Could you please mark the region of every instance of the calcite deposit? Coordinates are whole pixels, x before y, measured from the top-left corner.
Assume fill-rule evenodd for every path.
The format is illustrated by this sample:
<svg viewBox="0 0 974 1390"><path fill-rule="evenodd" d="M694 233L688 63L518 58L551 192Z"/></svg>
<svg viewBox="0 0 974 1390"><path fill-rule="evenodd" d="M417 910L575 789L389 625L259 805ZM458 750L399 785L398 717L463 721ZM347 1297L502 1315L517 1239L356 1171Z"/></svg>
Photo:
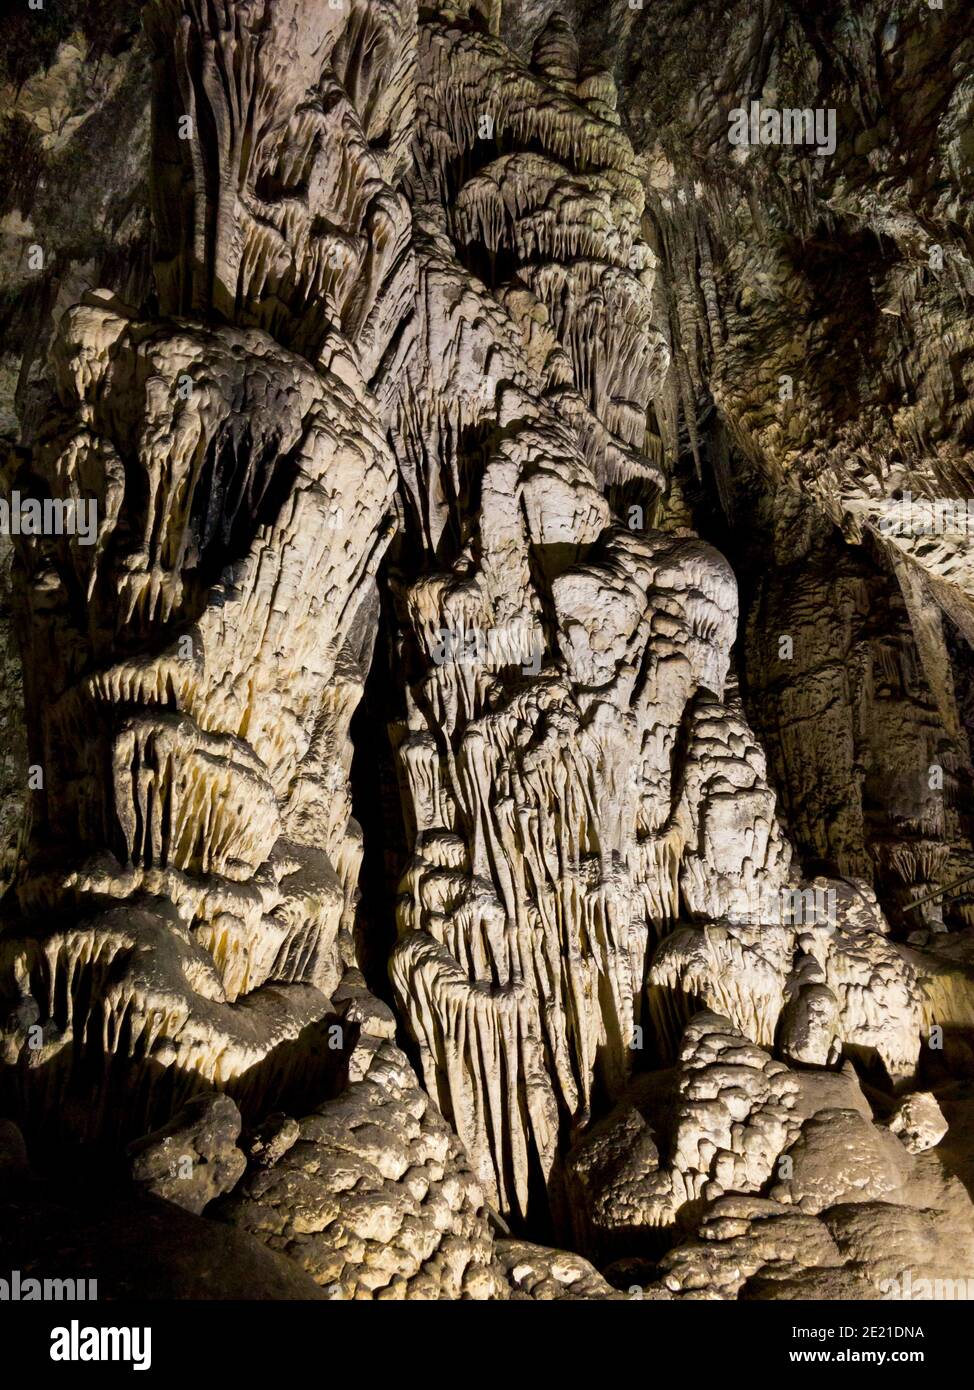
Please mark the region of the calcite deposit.
<svg viewBox="0 0 974 1390"><path fill-rule="evenodd" d="M974 1289L974 663L972 418L971 35L960 18L878 0L822 6L570 0L147 0L139 15L44 17L19 33L2 77L0 148L12 167L0 215L0 419L6 524L0 547L0 1162L14 1197L0 1196L0 1237L20 1251L32 1221L40 1252L96 1247L119 1296L240 1296L344 1300L619 1301L936 1298L937 1279ZM112 1173L114 1186L62 1197L57 1174L76 1161ZM144 1275L131 1268L138 1233L152 1250Z"/></svg>

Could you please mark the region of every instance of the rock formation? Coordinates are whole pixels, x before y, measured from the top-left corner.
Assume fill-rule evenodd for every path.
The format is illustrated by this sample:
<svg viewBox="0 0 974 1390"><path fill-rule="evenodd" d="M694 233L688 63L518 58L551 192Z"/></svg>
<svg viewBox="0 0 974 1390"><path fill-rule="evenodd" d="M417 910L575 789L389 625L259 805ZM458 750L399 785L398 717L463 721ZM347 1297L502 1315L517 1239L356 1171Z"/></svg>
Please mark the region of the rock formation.
<svg viewBox="0 0 974 1390"><path fill-rule="evenodd" d="M73 1230L112 1205L159 1247L159 1292L200 1277L158 1234L164 1202L202 1260L240 1259L265 1297L508 1300L878 1298L936 1279L974 1280L974 851L971 840L974 602L964 501L971 490L969 115L974 45L956 16L896 18L891 0L757 16L745 2L700 6L707 44L676 0L647 7L384 0L148 0L136 22L22 31L8 63L2 138L14 166L3 223L4 552L0 556L0 718L12 739L0 776L0 1144L44 1231L59 1221L57 1173L69 1154L110 1166L122 1189L69 1203ZM51 199L100 140L112 152L126 111L134 150L79 194L79 225L64 224ZM124 1293L140 1287L110 1237L103 1249Z"/></svg>

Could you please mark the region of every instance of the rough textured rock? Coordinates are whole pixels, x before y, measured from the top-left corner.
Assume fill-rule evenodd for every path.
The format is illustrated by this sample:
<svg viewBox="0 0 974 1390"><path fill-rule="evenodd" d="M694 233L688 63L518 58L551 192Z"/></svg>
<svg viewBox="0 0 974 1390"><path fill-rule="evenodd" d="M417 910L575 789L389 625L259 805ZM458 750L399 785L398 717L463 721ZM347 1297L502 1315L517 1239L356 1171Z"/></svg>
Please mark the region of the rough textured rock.
<svg viewBox="0 0 974 1390"><path fill-rule="evenodd" d="M969 1198L950 1191L947 1206L933 1209L894 1202L861 1201L829 1208L815 1216L763 1198L723 1197L709 1210L699 1230L699 1239L672 1250L660 1264L661 1283L674 1297L683 1298L915 1299L937 1298L936 1288L969 1289L974 1251L970 1237Z"/></svg>
<svg viewBox="0 0 974 1390"><path fill-rule="evenodd" d="M511 1300L566 1301L619 1300L627 1295L613 1289L589 1262L572 1253L551 1250L525 1242L499 1239L495 1244L496 1257L512 1287Z"/></svg>
<svg viewBox="0 0 974 1390"><path fill-rule="evenodd" d="M211 1294L370 1300L864 1299L929 1297L974 1275L974 768L974 584L965 500L972 489L972 40L961 7L723 3L475 0L158 0L112 7L81 1L15 24L0 75L0 296L3 507L0 570L0 1167L19 1195L0 1199L0 1225L18 1252L34 1219L43 1260L91 1247L125 1296Z"/></svg>
<svg viewBox="0 0 974 1390"><path fill-rule="evenodd" d="M911 1153L920 1153L936 1146L948 1131L948 1125L935 1096L927 1092L916 1092L904 1098L897 1107L889 1123L890 1130L899 1137Z"/></svg>
<svg viewBox="0 0 974 1390"><path fill-rule="evenodd" d="M137 1141L129 1150L133 1180L148 1191L198 1215L216 1197L231 1190L246 1170L246 1159L237 1145L241 1124L239 1112L228 1096L217 1094L197 1097L161 1129Z"/></svg>
<svg viewBox="0 0 974 1390"><path fill-rule="evenodd" d="M349 1059L348 1084L342 1095L297 1120L295 1139L273 1162L263 1154L219 1213L300 1265L332 1298L483 1299L505 1297L504 1275L494 1264L491 1232L485 1215L483 1195L457 1139L420 1086L404 1054L378 1031L363 1030Z"/></svg>
<svg viewBox="0 0 974 1390"><path fill-rule="evenodd" d="M801 1206L809 1173L824 1168L824 1181L844 1182L829 1153L819 1166L818 1151L822 1136L841 1153L848 1150L853 1171L849 1184L861 1180L871 1191L872 1169L895 1174L902 1151L887 1132L872 1126L869 1108L849 1067L840 1073L793 1072L715 1014L697 1014L684 1031L677 1067L637 1081L617 1107L586 1134L568 1155L571 1207L579 1240L608 1256L638 1253L658 1230L673 1232L693 1221L705 1203L715 1202L727 1192L763 1193L781 1172L795 1169L785 1199ZM886 1140L885 1155L874 1159L872 1149ZM812 1122L822 1114L821 1129Z"/></svg>

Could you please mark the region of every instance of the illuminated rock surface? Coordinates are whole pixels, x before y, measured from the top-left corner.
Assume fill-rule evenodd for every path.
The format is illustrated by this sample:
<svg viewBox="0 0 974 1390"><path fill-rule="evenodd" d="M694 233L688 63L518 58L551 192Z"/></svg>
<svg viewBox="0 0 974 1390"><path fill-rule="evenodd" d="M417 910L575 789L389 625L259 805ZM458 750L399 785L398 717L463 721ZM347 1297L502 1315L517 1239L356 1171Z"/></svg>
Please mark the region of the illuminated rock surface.
<svg viewBox="0 0 974 1390"><path fill-rule="evenodd" d="M692 25L679 5L446 4L419 12L404 0L149 0L140 31L124 17L16 33L3 92L3 139L13 170L0 224L4 494L96 510L93 534L12 529L0 555L0 880L0 1167L31 1188L41 1252L82 1247L99 1223L118 1295L201 1296L203 1267L240 1262L208 1296L294 1297L499 1300L877 1298L974 1271L974 849L971 842L974 576L954 505L972 492L970 108L974 43L956 15L897 19L884 0L815 17L788 6L759 34L753 6L701 4ZM763 104L835 117L834 149L732 143L728 121L758 93ZM118 1175L89 1196L64 1175L77 1154L84 1169ZM143 1278L132 1272L127 1221L154 1253ZM1 1210L13 1249L25 1239L23 1211Z"/></svg>

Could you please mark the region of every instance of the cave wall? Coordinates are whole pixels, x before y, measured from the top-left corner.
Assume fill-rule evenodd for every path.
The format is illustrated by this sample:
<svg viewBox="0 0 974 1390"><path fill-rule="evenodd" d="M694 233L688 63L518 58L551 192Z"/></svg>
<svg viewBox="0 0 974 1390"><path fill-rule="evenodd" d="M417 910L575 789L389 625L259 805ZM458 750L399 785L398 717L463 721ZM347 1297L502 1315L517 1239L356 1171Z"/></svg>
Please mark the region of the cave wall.
<svg viewBox="0 0 974 1390"><path fill-rule="evenodd" d="M0 785L6 891L0 906L0 1105L51 1182L67 1145L123 1164L127 1184L228 1224L340 1297L607 1298L633 1282L656 1297L736 1297L784 1278L804 1297L869 1296L887 1275L890 1222L917 1263L928 1235L951 1271L974 1268L974 1226L962 1143L943 1168L934 1151L971 1101L970 680L971 599L966 537L890 529L891 504L970 492L970 38L959 15L881 3L568 6L451 3L418 11L403 0L153 0L110 15L96 4L17 30L6 67L2 137L13 168L3 212L0 385L7 492L96 511L94 536L26 531L10 536L0 713L11 738ZM751 102L833 113L834 149L731 143L728 121ZM196 1153L184 1180L168 1159Z"/></svg>

